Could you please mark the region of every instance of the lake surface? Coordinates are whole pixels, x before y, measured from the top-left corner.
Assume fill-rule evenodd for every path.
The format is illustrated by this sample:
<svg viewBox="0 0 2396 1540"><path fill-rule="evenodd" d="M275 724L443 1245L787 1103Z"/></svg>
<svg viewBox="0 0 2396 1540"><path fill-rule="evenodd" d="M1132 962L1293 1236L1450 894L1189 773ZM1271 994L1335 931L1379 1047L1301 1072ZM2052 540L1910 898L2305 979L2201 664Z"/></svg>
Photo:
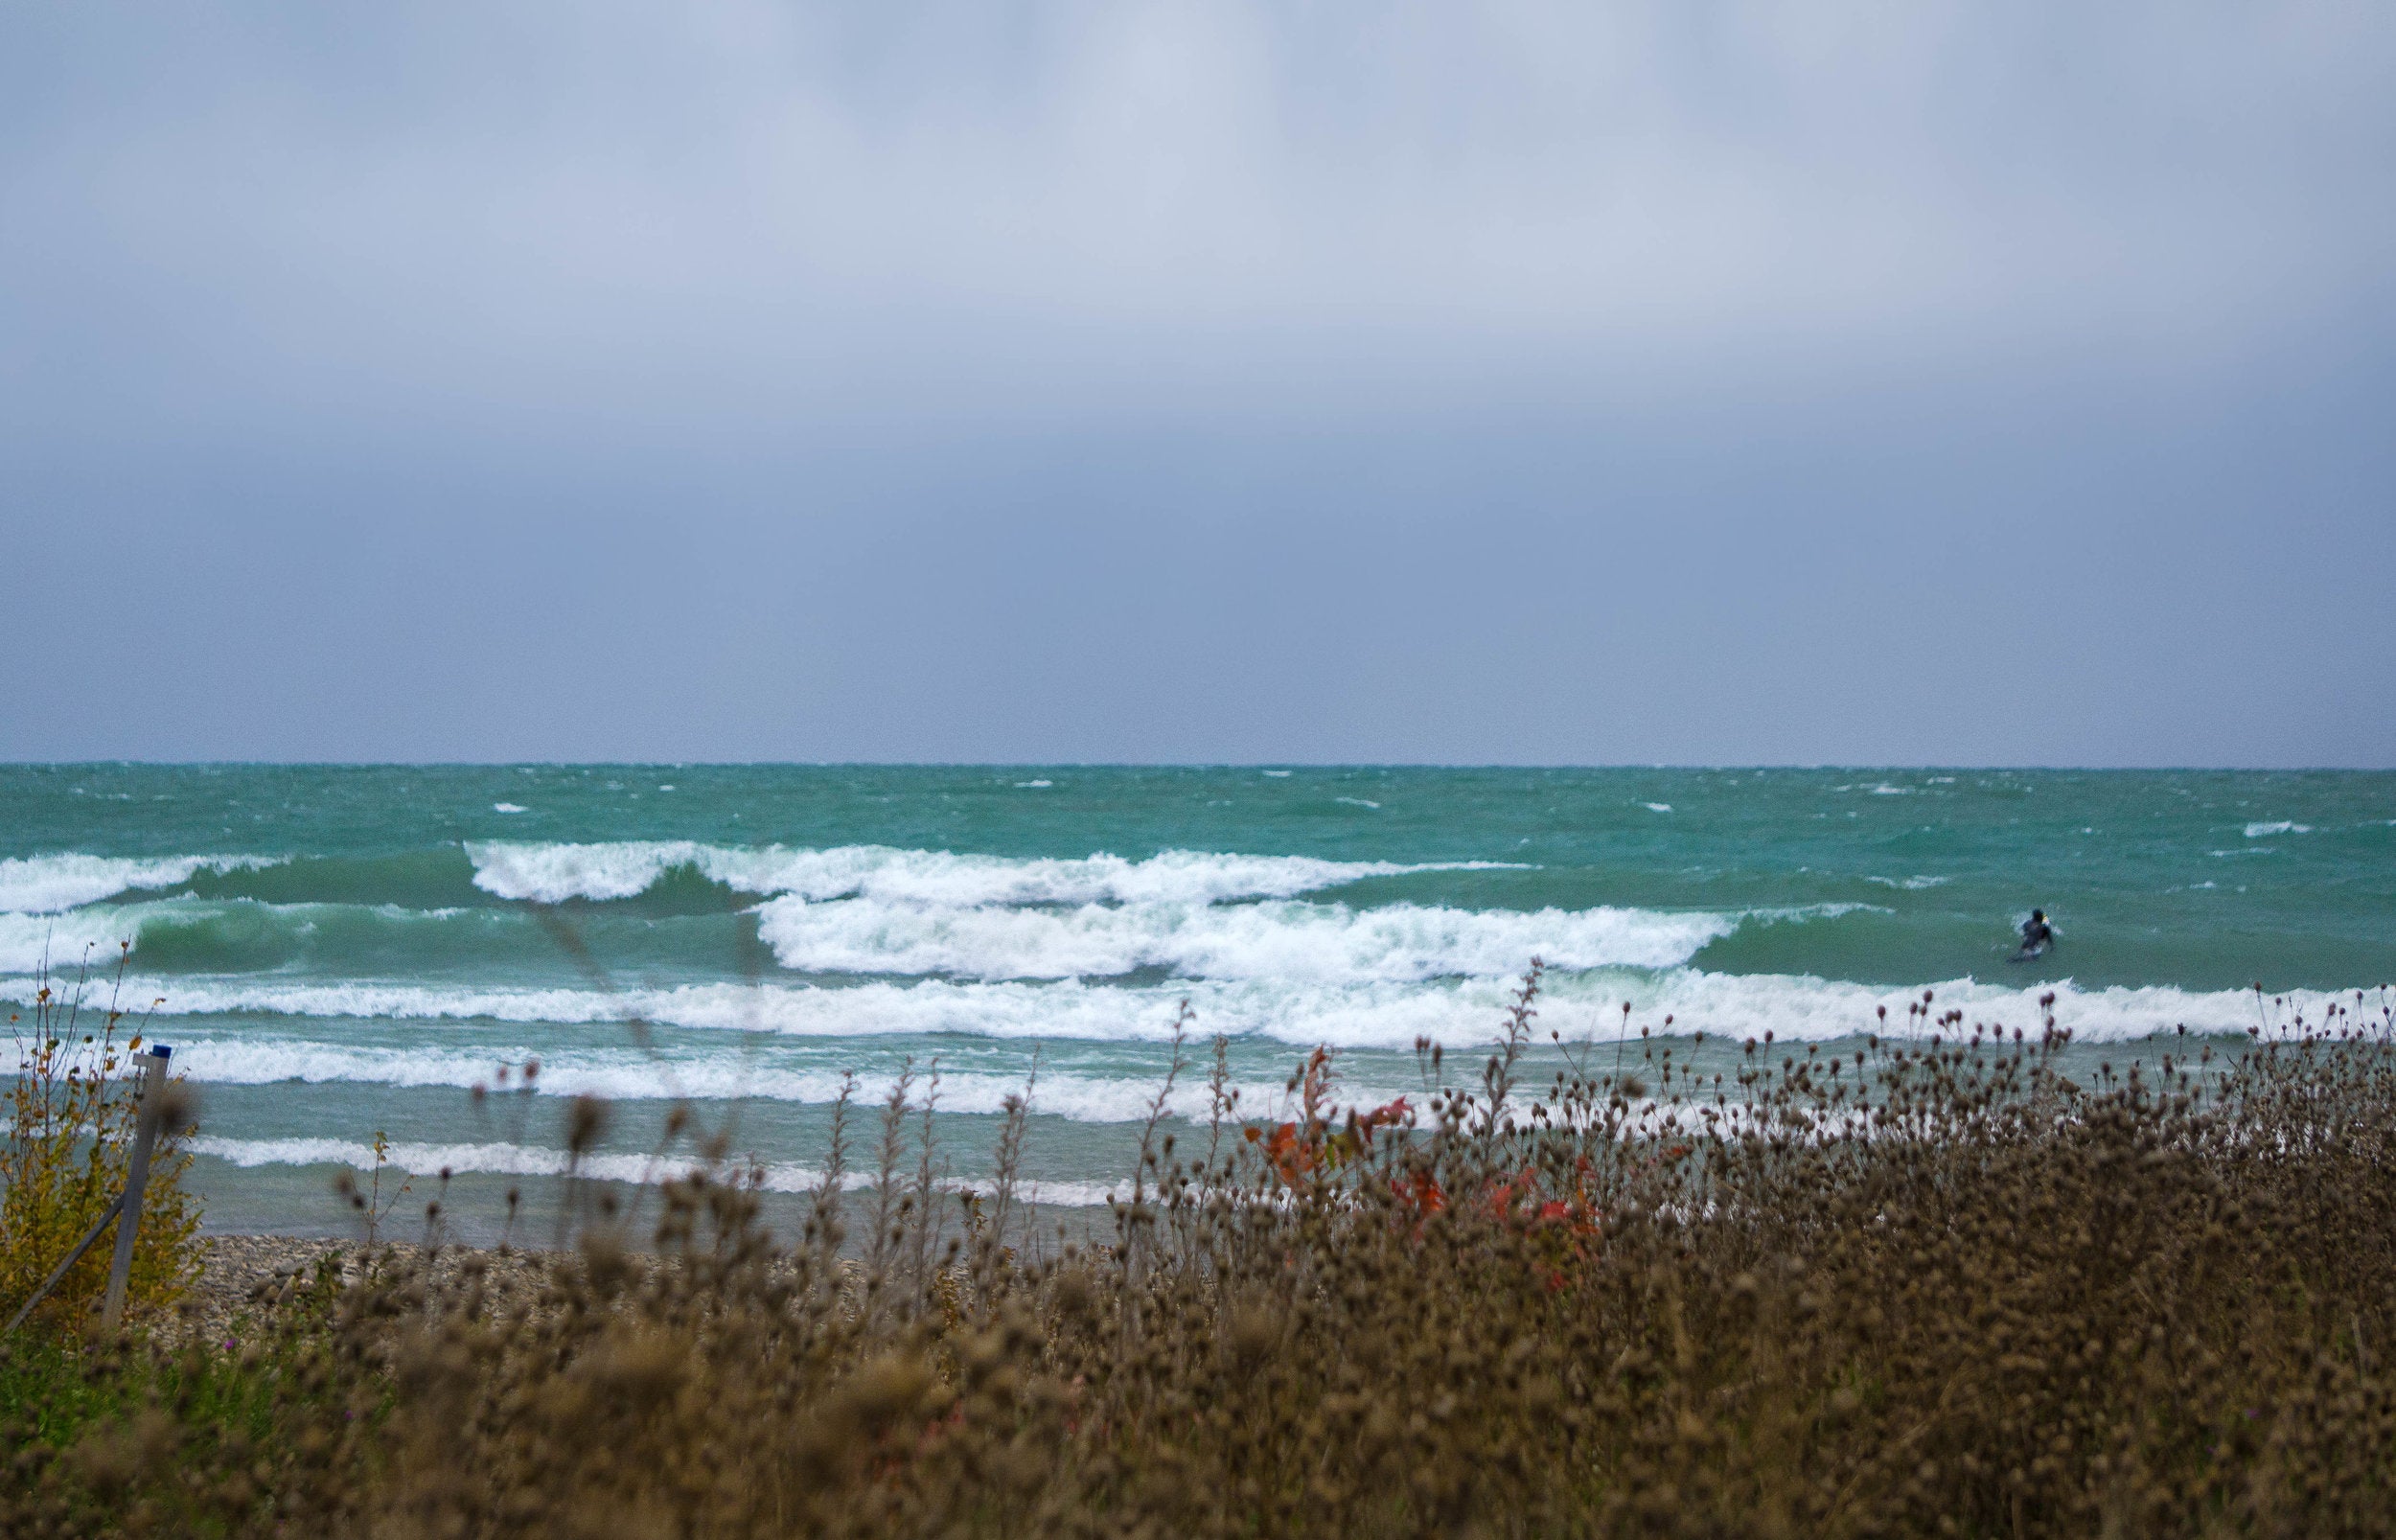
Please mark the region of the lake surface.
<svg viewBox="0 0 2396 1540"><path fill-rule="evenodd" d="M333 1173L370 1162L377 1130L422 1197L449 1170L453 1213L487 1230L511 1186L539 1188L562 1168L562 1097L593 1092L614 1106L593 1173L626 1179L660 1169L658 1125L679 1100L791 1194L817 1181L844 1076L855 1075L853 1131L879 1139L871 1107L911 1065L919 1093L936 1071L935 1159L961 1180L982 1175L1003 1098L1029 1091L1034 1116L1028 1170L1051 1204L1091 1204L1117 1185L1168 1068L1183 1002L1194 1058L1219 1034L1243 1114L1271 1115L1306 1051L1332 1046L1344 1101L1377 1102L1419 1087L1418 1039L1477 1064L1532 957L1548 966L1536 1029L1547 1050L1653 1034L1818 1041L1912 1029L1924 991L1974 1023L2038 1029L2042 994L2090 1054L2168 1030L2229 1036L2345 1006L2376 1013L2396 972L2396 773L887 767L0 767L0 991L22 1011L42 969L143 1011L205 1097L195 1179L221 1229L339 1230ZM1204 1062L1167 1098L1167 1129L1205 1136ZM2036 963L2008 961L2031 907L2046 909L2062 940Z"/></svg>

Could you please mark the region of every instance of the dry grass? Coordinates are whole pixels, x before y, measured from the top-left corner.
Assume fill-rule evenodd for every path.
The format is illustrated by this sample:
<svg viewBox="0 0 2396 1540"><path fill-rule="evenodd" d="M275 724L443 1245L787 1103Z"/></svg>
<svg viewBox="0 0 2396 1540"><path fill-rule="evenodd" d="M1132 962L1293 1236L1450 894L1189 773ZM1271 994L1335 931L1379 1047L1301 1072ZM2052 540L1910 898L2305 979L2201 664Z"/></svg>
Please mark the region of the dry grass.
<svg viewBox="0 0 2396 1540"><path fill-rule="evenodd" d="M242 1359L103 1352L73 1371L96 1413L66 1416L67 1375L0 1431L16 1486L0 1514L9 1534L190 1533L420 1536L1083 1535L2321 1535L2390 1533L2396 1473L2396 1039L2384 997L2221 1062L2200 1048L2074 1085L2058 1073L2053 1026L2026 1038L1924 1015L1924 1037L1841 1056L1752 1044L1734 1076L1692 1075L1663 1041L1525 1086L1534 1001L1529 985L1498 1050L1463 1085L1426 1046L1424 1093L1372 1113L1337 1112L1336 1061L1319 1054L1294 1079L1304 1114L1284 1125L1241 1124L1219 1092L1211 1125L1151 1124L1135 1187L1105 1244L1032 1249L1006 1227L1007 1182L971 1207L907 1173L933 1170L903 1093L883 1110L876 1171L856 1190L826 1189L805 1232L779 1247L757 1227L754 1192L727 1166L651 1192L641 1235L592 1225L535 1294L495 1290L472 1254L436 1271L394 1263L356 1288L325 1280ZM627 1250L653 1233L667 1261Z"/></svg>

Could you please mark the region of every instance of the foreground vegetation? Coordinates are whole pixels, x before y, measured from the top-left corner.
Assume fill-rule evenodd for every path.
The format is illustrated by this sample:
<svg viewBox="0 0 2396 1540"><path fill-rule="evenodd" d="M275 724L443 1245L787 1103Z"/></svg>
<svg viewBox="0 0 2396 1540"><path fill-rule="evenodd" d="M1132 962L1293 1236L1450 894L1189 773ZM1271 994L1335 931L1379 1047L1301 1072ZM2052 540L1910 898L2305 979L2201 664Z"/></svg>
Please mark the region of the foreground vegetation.
<svg viewBox="0 0 2396 1540"><path fill-rule="evenodd" d="M134 1060L145 1041L115 998L105 1008L86 1005L91 983L87 968L54 985L45 967L30 1011L8 1014L16 1069L0 1106L0 1322L9 1320L38 1289L125 1187L139 1110ZM166 1138L150 1166L128 1281L128 1298L138 1304L171 1302L189 1283L196 1262L200 1209L184 1184L192 1158L175 1144L192 1109L180 1081L171 1081L153 1112ZM103 1243L88 1251L42 1298L40 1320L71 1328L99 1304L113 1251ZM112 997L122 993L123 954Z"/></svg>
<svg viewBox="0 0 2396 1540"><path fill-rule="evenodd" d="M1529 985L1498 1050L1462 1086L1426 1044L1423 1092L1385 1108L1339 1112L1333 1060L1318 1053L1294 1081L1298 1117L1248 1122L1217 1074L1210 1124L1150 1123L1140 1170L1096 1245L1025 1232L1011 1188L1025 1117L1009 1116L993 1190L945 1194L904 1085L882 1111L874 1173L859 1185L827 1184L803 1233L772 1244L739 1170L717 1161L648 1196L647 1222L597 1223L529 1289L502 1289L482 1255L384 1264L346 1290L330 1270L293 1283L277 1325L235 1350L19 1338L0 1370L0 1528L12 1534L184 1533L424 1536L1088 1535L2337 1535L2395 1529L2396 1059L2384 998L2219 1063L2201 1047L2074 1085L2057 1069L2053 1024L2026 1038L1920 1012L1921 1034L1842 1057L1754 1043L1735 1075L1691 1074L1660 1040L1612 1065L1575 1055L1553 1080L1521 1085L1535 1026Z"/></svg>

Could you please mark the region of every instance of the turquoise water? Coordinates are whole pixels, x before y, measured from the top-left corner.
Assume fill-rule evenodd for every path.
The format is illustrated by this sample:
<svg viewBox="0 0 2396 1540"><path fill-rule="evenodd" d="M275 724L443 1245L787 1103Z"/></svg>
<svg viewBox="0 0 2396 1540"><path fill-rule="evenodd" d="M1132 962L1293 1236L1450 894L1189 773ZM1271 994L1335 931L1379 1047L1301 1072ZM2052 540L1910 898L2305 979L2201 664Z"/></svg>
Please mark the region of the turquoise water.
<svg viewBox="0 0 2396 1540"><path fill-rule="evenodd" d="M602 1174L638 1175L665 1108L683 1098L793 1192L814 1180L844 1072L876 1098L907 1063L937 1073L943 1157L960 1178L982 1171L996 1113L1036 1069L1032 1173L1054 1203L1091 1202L1110 1187L1169 1063L1173 1016L1186 1000L1198 1038L1223 1033L1244 1110L1270 1111L1305 1049L1334 1046L1348 1097L1384 1099L1416 1085L1417 1038L1477 1052L1533 954L1551 966L1539 1027L1570 1042L1647 1030L1832 1041L1895 1023L1924 989L1975 1022L2036 1027L2041 993L2091 1052L2163 1029L2229 1034L2396 979L2396 773L741 767L0 767L0 991L22 1005L37 970L94 960L99 993L129 939L124 1000L157 1008L152 1030L206 1094L197 1180L224 1227L337 1228L330 1175L386 1130L402 1167L452 1171L459 1211L489 1217L502 1191L556 1171L562 1096L590 1090L617 1104ZM2014 928L2035 904L2063 938L2037 964L2009 963ZM535 1094L488 1090L538 1059ZM1205 1089L1190 1080L1167 1106L1198 1114Z"/></svg>

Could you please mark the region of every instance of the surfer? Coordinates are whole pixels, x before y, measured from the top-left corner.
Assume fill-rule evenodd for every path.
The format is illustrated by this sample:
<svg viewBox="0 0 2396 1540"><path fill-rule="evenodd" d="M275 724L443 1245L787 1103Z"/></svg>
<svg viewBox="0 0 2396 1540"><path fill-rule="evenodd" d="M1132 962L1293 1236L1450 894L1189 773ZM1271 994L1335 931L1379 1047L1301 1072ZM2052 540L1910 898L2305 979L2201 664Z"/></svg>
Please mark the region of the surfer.
<svg viewBox="0 0 2396 1540"><path fill-rule="evenodd" d="M2029 960L2040 955L2054 944L2056 937L2041 909L2034 909L2029 918L2020 926L2021 943L2014 960Z"/></svg>

